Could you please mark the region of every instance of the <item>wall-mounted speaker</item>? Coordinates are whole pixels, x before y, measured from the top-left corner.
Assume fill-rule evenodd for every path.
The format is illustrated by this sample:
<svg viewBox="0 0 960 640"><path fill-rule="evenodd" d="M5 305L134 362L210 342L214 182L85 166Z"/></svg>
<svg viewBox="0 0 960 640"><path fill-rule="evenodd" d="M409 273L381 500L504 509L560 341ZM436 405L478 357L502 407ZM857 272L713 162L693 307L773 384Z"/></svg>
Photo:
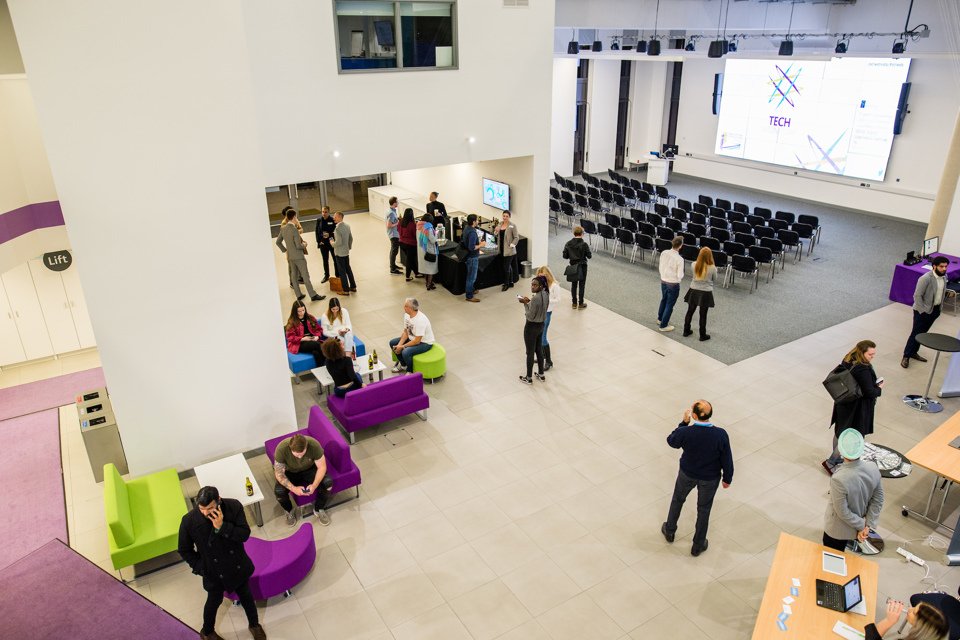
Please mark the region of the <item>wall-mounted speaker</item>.
<svg viewBox="0 0 960 640"><path fill-rule="evenodd" d="M712 113L715 115L719 114L723 87L723 73L716 73L714 79L714 85L712 97Z"/></svg>
<svg viewBox="0 0 960 640"><path fill-rule="evenodd" d="M636 51L640 52L641 53L645 53L647 50L647 41L645 40L639 40L636 44Z"/></svg>
<svg viewBox="0 0 960 640"><path fill-rule="evenodd" d="M661 49L661 45L660 41L655 39L651 39L647 46L647 55L654 56L660 55Z"/></svg>
<svg viewBox="0 0 960 640"><path fill-rule="evenodd" d="M715 40L710 43L708 50L708 58L720 58L728 52L729 42L725 40Z"/></svg>
<svg viewBox="0 0 960 640"><path fill-rule="evenodd" d="M792 56L794 48L793 47L793 40L785 40L780 43L778 54L781 56Z"/></svg>

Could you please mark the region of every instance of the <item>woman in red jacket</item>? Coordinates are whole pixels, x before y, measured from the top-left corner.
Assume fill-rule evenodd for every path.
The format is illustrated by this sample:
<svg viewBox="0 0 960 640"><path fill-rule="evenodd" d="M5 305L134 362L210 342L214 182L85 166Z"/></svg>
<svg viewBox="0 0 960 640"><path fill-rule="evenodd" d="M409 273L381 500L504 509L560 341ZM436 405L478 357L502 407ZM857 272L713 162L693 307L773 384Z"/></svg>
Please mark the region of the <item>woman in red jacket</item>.
<svg viewBox="0 0 960 640"><path fill-rule="evenodd" d="M309 313L302 302L296 301L293 305L290 316L285 326L285 333L288 352L293 354L306 353L313 355L318 366L323 366L325 362L321 347L324 338L321 326L317 319Z"/></svg>

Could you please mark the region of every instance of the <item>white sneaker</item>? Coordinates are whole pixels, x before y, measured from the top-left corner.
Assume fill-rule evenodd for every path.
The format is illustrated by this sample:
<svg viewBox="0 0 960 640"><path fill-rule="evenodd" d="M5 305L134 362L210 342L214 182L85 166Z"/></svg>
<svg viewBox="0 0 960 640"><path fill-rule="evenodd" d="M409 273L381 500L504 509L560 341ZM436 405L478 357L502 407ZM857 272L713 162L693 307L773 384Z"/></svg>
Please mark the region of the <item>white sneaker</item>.
<svg viewBox="0 0 960 640"><path fill-rule="evenodd" d="M398 373L403 370L403 365L398 361L392 369L391 371L394 373Z"/></svg>
<svg viewBox="0 0 960 640"><path fill-rule="evenodd" d="M665 327L660 327L659 330L661 332L668 332L672 331L676 328L675 327L671 325L669 325Z"/></svg>
<svg viewBox="0 0 960 640"><path fill-rule="evenodd" d="M324 509L315 509L314 512L317 517L319 523L324 526L328 526L331 521L329 516Z"/></svg>

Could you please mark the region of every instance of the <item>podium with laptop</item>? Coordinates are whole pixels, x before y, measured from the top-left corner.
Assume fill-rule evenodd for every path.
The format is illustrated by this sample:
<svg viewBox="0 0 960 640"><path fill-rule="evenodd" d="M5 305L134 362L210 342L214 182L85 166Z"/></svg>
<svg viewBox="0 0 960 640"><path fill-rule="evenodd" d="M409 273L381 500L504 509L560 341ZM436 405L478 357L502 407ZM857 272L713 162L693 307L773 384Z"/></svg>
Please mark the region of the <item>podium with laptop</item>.
<svg viewBox="0 0 960 640"><path fill-rule="evenodd" d="M960 258L947 254L939 252L940 239L938 235L925 240L919 249L919 255L914 251L909 252L903 262L896 264L891 284L889 295L889 300L912 306L913 304L913 297L917 282L921 276L932 268L932 259L938 256L948 257L949 263L946 276L948 280L954 280L960 277Z"/></svg>
<svg viewBox="0 0 960 640"><path fill-rule="evenodd" d="M861 638L865 625L875 620L879 568L877 563L854 554L842 553L786 533L781 533L758 615L752 638L756 640L771 638L825 638L834 637Z"/></svg>

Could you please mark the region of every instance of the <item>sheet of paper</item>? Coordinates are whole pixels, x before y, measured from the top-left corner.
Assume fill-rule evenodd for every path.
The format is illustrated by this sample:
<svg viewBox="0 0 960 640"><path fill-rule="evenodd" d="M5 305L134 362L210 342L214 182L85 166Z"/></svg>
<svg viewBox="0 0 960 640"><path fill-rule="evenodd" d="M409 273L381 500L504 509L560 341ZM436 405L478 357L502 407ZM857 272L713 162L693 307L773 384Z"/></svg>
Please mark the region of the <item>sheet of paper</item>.
<svg viewBox="0 0 960 640"><path fill-rule="evenodd" d="M866 602L862 599L858 604L849 610L849 612L858 614L859 615L866 616L867 613L866 608Z"/></svg>
<svg viewBox="0 0 960 640"><path fill-rule="evenodd" d="M785 613L789 615L792 615L792 609L790 605L784 604L783 606L782 604L783 613Z"/></svg>
<svg viewBox="0 0 960 640"><path fill-rule="evenodd" d="M847 640L864 640L864 633L860 632L846 624L838 620L832 629L835 634Z"/></svg>
<svg viewBox="0 0 960 640"><path fill-rule="evenodd" d="M793 603L794 602L794 598L789 596L783 598L783 603L787 605L789 605Z"/></svg>
<svg viewBox="0 0 960 640"><path fill-rule="evenodd" d="M792 578L792 583L794 587L800 587L801 585L801 583L799 579L797 578Z"/></svg>
<svg viewBox="0 0 960 640"><path fill-rule="evenodd" d="M799 596L799 592L797 588L793 586L790 590L791 597L792 596L797 597Z"/></svg>

